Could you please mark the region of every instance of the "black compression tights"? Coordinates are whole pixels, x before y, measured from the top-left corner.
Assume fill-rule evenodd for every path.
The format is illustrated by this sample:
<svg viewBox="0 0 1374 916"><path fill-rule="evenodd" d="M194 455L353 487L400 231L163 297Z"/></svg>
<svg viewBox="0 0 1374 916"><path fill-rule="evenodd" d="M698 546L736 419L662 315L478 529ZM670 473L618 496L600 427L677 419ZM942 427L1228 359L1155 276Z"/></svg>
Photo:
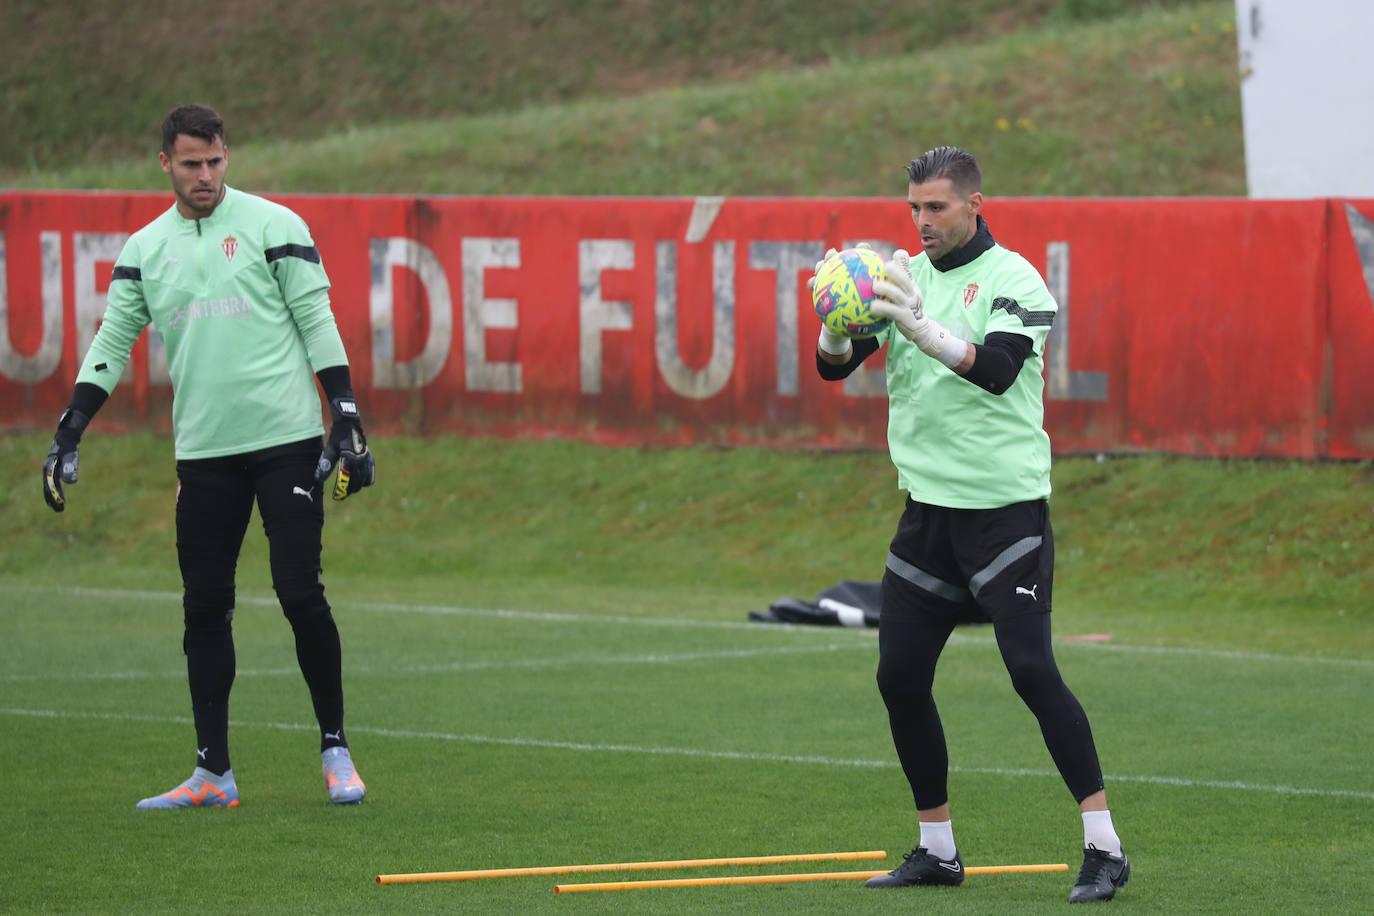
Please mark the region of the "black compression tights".
<svg viewBox="0 0 1374 916"><path fill-rule="evenodd" d="M918 810L927 810L947 803L948 756L941 722L931 691L937 660L954 626L954 619L925 614L889 615L881 617L878 683L887 708L894 742L903 770L912 788ZM1102 775L1088 720L1079 702L1063 681L1053 657L1049 613L1013 616L994 625L998 647L1017 693L1038 720L1045 743L1063 779L1077 802L1103 789Z"/></svg>

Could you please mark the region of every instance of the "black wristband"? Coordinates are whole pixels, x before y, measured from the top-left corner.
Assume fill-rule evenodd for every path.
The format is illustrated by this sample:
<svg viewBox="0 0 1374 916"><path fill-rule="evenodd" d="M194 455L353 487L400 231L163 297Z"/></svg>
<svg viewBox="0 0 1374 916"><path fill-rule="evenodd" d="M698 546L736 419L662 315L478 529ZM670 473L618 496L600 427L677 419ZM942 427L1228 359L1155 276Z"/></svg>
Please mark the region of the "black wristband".
<svg viewBox="0 0 1374 916"><path fill-rule="evenodd" d="M60 417L53 441L64 450L68 450L77 446L90 420L89 416L69 406Z"/></svg>
<svg viewBox="0 0 1374 916"><path fill-rule="evenodd" d="M874 338L860 338L852 341L852 347L849 360L842 364L834 364L826 362L817 351L816 362L817 370L822 379L829 381L837 381L845 378L855 371L865 359L880 348L879 342Z"/></svg>
<svg viewBox="0 0 1374 916"><path fill-rule="evenodd" d="M83 415L87 422L99 411L110 395L101 387L95 384L87 382L78 382L74 387L71 399L68 405L68 409Z"/></svg>
<svg viewBox="0 0 1374 916"><path fill-rule="evenodd" d="M317 371L316 375L331 405L337 399L343 398L354 399L350 373L348 365L340 365L323 368Z"/></svg>

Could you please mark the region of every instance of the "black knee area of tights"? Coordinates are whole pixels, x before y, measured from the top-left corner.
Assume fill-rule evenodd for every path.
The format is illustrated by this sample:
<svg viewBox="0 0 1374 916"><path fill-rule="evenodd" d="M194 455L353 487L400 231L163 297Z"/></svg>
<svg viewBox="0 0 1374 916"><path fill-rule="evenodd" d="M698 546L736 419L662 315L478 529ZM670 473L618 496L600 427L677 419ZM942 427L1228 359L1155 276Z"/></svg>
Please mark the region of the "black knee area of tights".
<svg viewBox="0 0 1374 916"><path fill-rule="evenodd" d="M305 628L311 628L332 620L331 607L325 599L320 588L285 593L279 592L278 596L284 615L294 630Z"/></svg>
<svg viewBox="0 0 1374 916"><path fill-rule="evenodd" d="M880 625L879 660L876 677L880 693L889 705L925 704L930 700L936 665L942 649L953 628L952 619L923 614L885 614Z"/></svg>
<svg viewBox="0 0 1374 916"><path fill-rule="evenodd" d="M1017 693L1033 710L1039 701L1051 701L1065 689L1063 680L1054 658L1050 637L1048 614L1026 614L1002 621L997 624L997 637L1004 664Z"/></svg>
<svg viewBox="0 0 1374 916"><path fill-rule="evenodd" d="M877 669L876 680L880 693L886 701L896 700L908 702L921 700L930 696L933 672L924 670L921 666L913 664L906 660L899 660L890 655L881 655Z"/></svg>
<svg viewBox="0 0 1374 916"><path fill-rule="evenodd" d="M1043 659L1025 659L1008 663L1008 671L1014 688L1019 696L1029 705L1034 706L1037 701L1055 695L1063 686L1062 676L1054 662Z"/></svg>
<svg viewBox="0 0 1374 916"><path fill-rule="evenodd" d="M217 633L231 629L234 610L234 599L233 588L197 594L188 591L184 603L184 622L187 633Z"/></svg>

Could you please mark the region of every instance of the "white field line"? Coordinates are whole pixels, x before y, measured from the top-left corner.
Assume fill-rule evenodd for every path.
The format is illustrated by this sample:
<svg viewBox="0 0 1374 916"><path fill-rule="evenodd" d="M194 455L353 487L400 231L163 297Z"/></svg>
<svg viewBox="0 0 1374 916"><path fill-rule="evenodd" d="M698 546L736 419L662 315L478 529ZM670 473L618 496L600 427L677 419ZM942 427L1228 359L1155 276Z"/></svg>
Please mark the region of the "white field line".
<svg viewBox="0 0 1374 916"><path fill-rule="evenodd" d="M639 754L767 763L792 763L846 769L891 769L899 766L895 760L849 759L812 755L796 755L622 744L608 744L397 729L349 725L348 732L391 738L599 753ZM1374 791L1265 784L1233 780L1211 780L1165 776L1106 774L1107 783L1135 783L1187 788L1220 789L1254 792L1266 794L1374 800ZM184 726L194 724L190 717L71 712L53 710L0 707L0 716L61 720L89 720L145 723ZM951 773L1007 777L1060 778L1057 771L1041 769L950 766ZM311 732L319 731L316 724L233 721L235 727Z"/></svg>
<svg viewBox="0 0 1374 916"><path fill-rule="evenodd" d="M442 605L381 602L348 602L348 609L382 613L420 614L496 618L512 620L707 629L725 629L759 633L795 632L834 637L841 633L872 638L873 630L794 625L568 612L527 611ZM1111 652L1224 659L1252 662L1274 662L1374 669L1374 659L1343 658L1308 655L1295 655L1198 647L1162 647L1100 642L1066 642L1056 640L1056 649ZM31 586L0 583L0 591L21 591L68 594L94 598L128 599L181 603L181 592L54 586ZM948 642L953 645L992 645L993 637L956 634ZM238 596L238 604L277 607L275 598Z"/></svg>
<svg viewBox="0 0 1374 916"><path fill-rule="evenodd" d="M784 629L803 631L829 630L833 633L836 628L818 628L813 626L763 625L759 623L567 612L536 611L423 604L348 601L347 609L374 612L479 617L530 621L576 623L602 623L698 629L726 629L776 631ZM179 592L56 586L19 586L0 584L0 591L31 591L67 594L82 597L181 603L183 595ZM276 598L238 595L236 599L238 605L278 607Z"/></svg>
<svg viewBox="0 0 1374 916"><path fill-rule="evenodd" d="M492 659L421 665L364 666L349 664L345 666L347 674L376 674L403 675L537 669L584 666L681 664L709 660L751 659L761 657L859 650L874 652L876 648L869 642L853 642L846 644L837 644L702 651L675 653L647 653L623 655L593 655L516 659ZM85 672L0 675L0 683L38 682L55 680L72 681L179 679L186 677L185 668L172 671ZM300 676L298 666L261 669L239 669L235 677Z"/></svg>
<svg viewBox="0 0 1374 916"><path fill-rule="evenodd" d="M1100 642L1070 642L1055 640L1055 651L1085 649L1097 651L1168 656L1188 656L1219 659L1229 659L1250 662L1288 662L1362 668L1374 668L1374 659L1341 658L1335 657L1303 655L1290 655L1242 650L1229 650L1198 647L1162 647Z"/></svg>

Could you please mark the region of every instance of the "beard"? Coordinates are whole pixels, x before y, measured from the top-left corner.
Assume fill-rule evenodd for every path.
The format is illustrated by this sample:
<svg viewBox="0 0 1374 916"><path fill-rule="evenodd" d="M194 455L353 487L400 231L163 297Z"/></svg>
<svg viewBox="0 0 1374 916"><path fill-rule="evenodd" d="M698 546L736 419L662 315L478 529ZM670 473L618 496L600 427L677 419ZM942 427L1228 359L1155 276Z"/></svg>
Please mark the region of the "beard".
<svg viewBox="0 0 1374 916"><path fill-rule="evenodd" d="M213 211L223 197L223 186L217 190L209 189L215 192L207 196L200 196L196 195L197 188L191 188L183 195L179 195L181 201L190 211L207 214Z"/></svg>

